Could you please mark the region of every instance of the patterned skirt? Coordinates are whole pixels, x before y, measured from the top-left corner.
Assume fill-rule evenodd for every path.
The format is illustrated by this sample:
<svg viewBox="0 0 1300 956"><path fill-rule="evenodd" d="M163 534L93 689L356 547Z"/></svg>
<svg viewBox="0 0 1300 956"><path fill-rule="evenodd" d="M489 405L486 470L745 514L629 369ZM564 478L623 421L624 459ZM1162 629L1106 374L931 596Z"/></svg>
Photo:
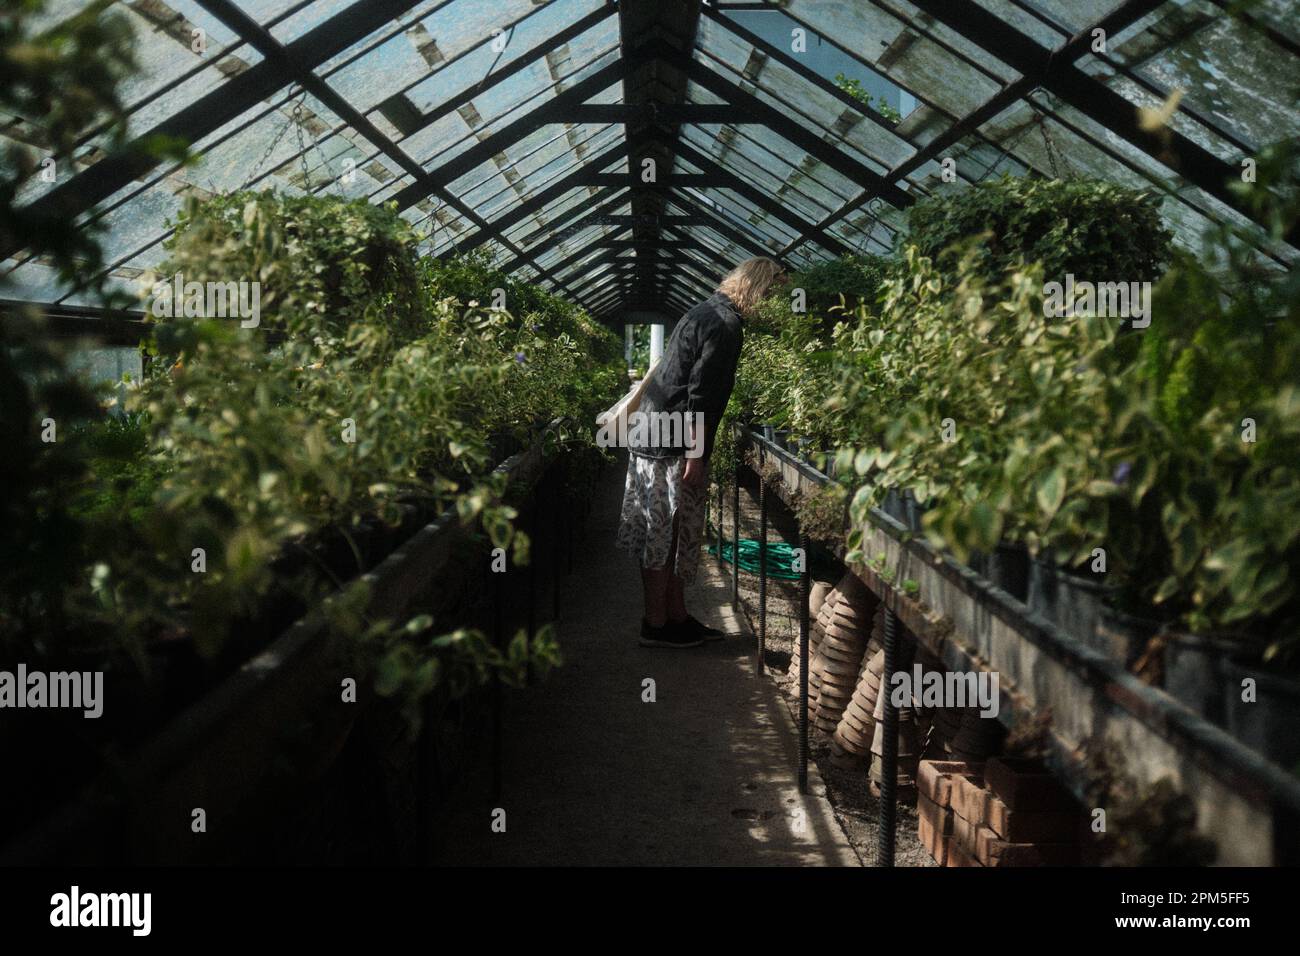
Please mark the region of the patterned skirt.
<svg viewBox="0 0 1300 956"><path fill-rule="evenodd" d="M660 569L667 565L673 538L674 518L677 526L675 573L685 583L691 583L695 577L703 535L707 486L697 491L683 485L682 478L686 461L683 457L659 459L630 455L616 546L638 556L644 569Z"/></svg>

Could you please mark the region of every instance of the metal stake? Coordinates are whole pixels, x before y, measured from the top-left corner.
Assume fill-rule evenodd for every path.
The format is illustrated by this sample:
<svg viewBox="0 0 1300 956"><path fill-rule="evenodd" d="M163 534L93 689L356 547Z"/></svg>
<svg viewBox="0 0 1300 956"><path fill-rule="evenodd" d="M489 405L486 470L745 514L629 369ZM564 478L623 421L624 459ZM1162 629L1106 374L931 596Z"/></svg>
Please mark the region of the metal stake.
<svg viewBox="0 0 1300 956"><path fill-rule="evenodd" d="M880 801L877 857L879 867L893 867L895 852L898 711L892 702L892 695L889 691L896 668L898 657L897 622L894 612L887 606L884 611L883 626L884 663L880 691L885 697L883 708Z"/></svg>
<svg viewBox="0 0 1300 956"><path fill-rule="evenodd" d="M500 800L502 789L502 689L499 674L494 672L491 693L492 727L491 756L492 766L492 791L494 799ZM502 574L492 571L489 558L488 574L492 582L489 588L493 603L492 614L492 638L494 646L500 650L503 646L504 627L502 603L503 593Z"/></svg>
<svg viewBox="0 0 1300 956"><path fill-rule="evenodd" d="M800 729L798 785L801 793L807 793L808 786L809 738L808 713L809 695L809 637L810 595L809 540L801 528L799 537L800 547L804 556L803 567L800 578L799 653L800 667L799 710L799 725Z"/></svg>
<svg viewBox="0 0 1300 956"><path fill-rule="evenodd" d="M720 477L718 481L717 516L717 555L719 563L723 561L723 526L725 518L724 495L724 486Z"/></svg>
<svg viewBox="0 0 1300 956"><path fill-rule="evenodd" d="M557 463L553 476L550 499L551 509L550 535L551 539L551 576L553 584L553 620L558 621L561 615L561 572L562 567L560 558L561 544L560 538L562 495L564 484L562 471Z"/></svg>
<svg viewBox="0 0 1300 956"><path fill-rule="evenodd" d="M759 583L759 631L755 667L758 674L763 674L766 641L767 619L767 567L766 562L768 535L767 481L761 470L760 462L759 482L760 514Z"/></svg>
<svg viewBox="0 0 1300 956"><path fill-rule="evenodd" d="M738 561L740 533L740 487L741 467L738 462L735 470L733 492L732 563L732 609L739 608L739 565Z"/></svg>

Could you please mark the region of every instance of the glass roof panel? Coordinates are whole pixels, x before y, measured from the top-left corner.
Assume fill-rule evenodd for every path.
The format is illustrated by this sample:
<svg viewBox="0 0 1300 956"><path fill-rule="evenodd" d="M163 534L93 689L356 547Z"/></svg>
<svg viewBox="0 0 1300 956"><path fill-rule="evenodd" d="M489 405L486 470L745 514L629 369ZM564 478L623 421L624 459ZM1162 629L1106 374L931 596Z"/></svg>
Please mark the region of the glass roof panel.
<svg viewBox="0 0 1300 956"><path fill-rule="evenodd" d="M945 27L932 23L909 3L868 2L845 4L830 0L790 0L786 12L807 29L810 50L816 42L839 44L920 97L937 102L953 113L962 114L997 92L1001 85L1017 78L1019 74Z"/></svg>
<svg viewBox="0 0 1300 956"><path fill-rule="evenodd" d="M849 148L844 151L880 172L906 159L913 151L907 143L865 117L863 109L854 108L803 77L777 60L768 58L753 47L733 39L727 31L715 27L712 32L705 32L699 45L702 58L721 73L763 101L811 129L825 131L824 137Z"/></svg>
<svg viewBox="0 0 1300 956"><path fill-rule="evenodd" d="M244 187L403 202L402 216L425 232L436 255L474 243L526 276L555 267L570 283L601 276L586 298L636 260L630 251L608 266L591 266L611 250L587 245L630 235L631 215L652 209L680 219L659 224L665 239L698 243L700 248L665 247L663 260L707 287L720 267L763 247L801 264L828 252L805 234L818 228L848 248L880 252L892 245L905 215L866 190L877 172L908 169L896 186L918 197L1002 175L1093 176L1166 192L1164 212L1180 243L1194 249L1211 222L1246 223L1241 214L1178 176L1168 154L1157 160L1087 109L1078 93L1041 77L1038 88L973 129L949 130L1019 77L1011 66L906 0L790 0L768 11L707 5L696 32L696 61L826 144L824 148L749 121L740 106L732 123L661 124L654 136L675 159L673 172L733 175L739 188L678 186L650 202L629 184L570 183L535 210L525 206L580 169L628 171L624 122L587 122L547 108L561 93L620 60L619 9L603 0L412 0L404 14L355 36L334 35L340 50L299 50L317 76L381 133L363 134L302 90L195 0L141 0L113 6L134 25L141 71L122 87L134 136L168 121L256 65L284 82L229 101L239 113L196 138L197 161L184 168L155 167L131 181L108 180L108 197L77 218L103 225L110 279L127 285L161 259L161 244L184 197ZM1158 108L1168 90L1184 91L1168 128L1235 169L1243 156L1282 136L1300 136L1300 102L1293 96L1300 28L1294 0L1257 0L1241 13L1216 0L1168 0L1109 37L1105 53L1083 52L1075 66L1135 107ZM972 0L1043 49L1056 49L1123 5L1121 0ZM350 21L376 10L357 0L241 0L239 6L283 44L301 38L342 13ZM74 162L52 185L35 176L20 185L20 202L30 202L105 156L106 138L88 129ZM46 264L6 262L18 294L50 299L65 294ZM39 117L2 117L0 143L40 143ZM623 73L610 71L604 89L582 103L621 104L625 93ZM691 104L722 104L727 98L691 79L684 98ZM51 0L47 24L83 9L77 0ZM1261 252L1280 262L1294 261L1298 251L1260 240ZM677 96L668 74L658 73L642 93ZM959 182L942 183L940 160L956 159ZM205 30L206 52L191 50L194 28ZM430 174L420 189L411 188L416 163ZM665 274L664 289L687 288Z"/></svg>

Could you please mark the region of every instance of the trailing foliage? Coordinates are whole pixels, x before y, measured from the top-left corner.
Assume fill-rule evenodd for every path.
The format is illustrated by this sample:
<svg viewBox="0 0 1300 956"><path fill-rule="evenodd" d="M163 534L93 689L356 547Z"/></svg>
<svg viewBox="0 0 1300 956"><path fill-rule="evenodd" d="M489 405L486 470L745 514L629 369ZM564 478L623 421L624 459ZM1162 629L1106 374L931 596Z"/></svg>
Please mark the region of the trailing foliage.
<svg viewBox="0 0 1300 956"><path fill-rule="evenodd" d="M97 0L45 30L35 25L47 13L45 0L9 0L0 19L0 111L29 122L41 135L39 150L10 137L0 164L0 240L49 259L65 281L100 283L103 259L96 234L105 224L85 224L67 214L34 212L27 204L41 192L43 164L49 163L60 178L70 175L77 146L89 133L100 132L102 149L125 151L127 127L119 86L135 70L134 39L128 18L112 10L111 0ZM130 147L144 155L182 160L187 153L181 143L156 136Z"/></svg>
<svg viewBox="0 0 1300 956"><path fill-rule="evenodd" d="M87 503L84 490L88 462L100 452L87 441L86 427L101 418L100 396L69 367L66 346L47 337L36 314L16 311L0 320L0 437L6 452L0 459L0 652L6 649L8 634L31 633L35 650L48 653L71 612L65 594L83 579L86 542L101 533L104 520L117 517ZM37 30L46 5L38 0L16 0L0 15L0 106L7 114L37 123L44 141L38 149L10 139L0 166L0 241L48 260L66 281L81 281L91 293L102 292L102 257L95 226L32 211L29 203L47 187L39 176L50 162L55 173L67 176L78 141L95 130L106 149L123 149L127 132L118 85L133 69L132 36L127 18L107 9L112 4L97 1L49 29ZM152 140L138 147L151 154L182 158L185 152L174 143ZM0 275L0 295L7 280Z"/></svg>
<svg viewBox="0 0 1300 956"><path fill-rule="evenodd" d="M191 199L183 206L173 234L166 244L167 260L159 269L159 281L166 283L179 273L186 282L258 281L265 327L296 337L325 334L342 335L356 323L384 324L393 344L405 342L429 331L421 294L420 267L415 233L406 221L385 208L360 200L350 201L244 191L216 196L201 202Z"/></svg>
<svg viewBox="0 0 1300 956"><path fill-rule="evenodd" d="M865 90L858 79L848 77L842 73L837 73L834 82L839 88L879 114L891 123L896 124L902 120L901 114L882 97L878 98L876 104L872 106L872 97Z"/></svg>
<svg viewBox="0 0 1300 956"><path fill-rule="evenodd" d="M761 303L754 317L746 321L746 335L754 332L779 336L792 321L812 317L827 331L840 319L850 315L860 302L874 302L888 273L890 262L882 257L868 255L847 255L817 263L791 273L787 283L775 290ZM805 300L804 310L799 313L794 312L792 304L796 290L802 290Z"/></svg>
<svg viewBox="0 0 1300 956"><path fill-rule="evenodd" d="M138 667L147 668L149 645L188 634L203 655L218 655L257 614L272 590L311 603L338 584L331 575L310 570L286 579L280 570L287 556L313 553L313 542L332 528L350 534L374 518L394 525L408 506L455 511L464 524L482 528L495 546L514 548L516 560L527 560L527 539L513 530L514 511L502 503L503 479L488 473L507 450L538 435L538 427L559 416L582 424L567 433L575 437L618 392L619 364L592 361L591 352L618 355L617 341L578 310L520 284L508 286L508 298L532 311L487 309L498 276L477 263L436 263L418 259L415 234L392 210L341 200L243 193L187 206L158 273L200 282L261 282L262 328L241 328L238 319L180 316L157 324L146 378L127 391L128 416L78 428L62 451L76 462L67 496L72 528L63 536L39 527L42 539L71 549L67 574L47 593L50 627L35 612L6 622L4 639L51 660L130 654ZM499 652L470 631L438 636L426 617L402 624L371 620L363 613L365 586L351 585L334 622L365 650L382 694L420 695L445 678L473 682L495 672L506 678L529 663L542 672L559 658L549 631ZM40 450L33 456L52 468L57 457ZM37 434L28 420L22 434Z"/></svg>
<svg viewBox="0 0 1300 956"><path fill-rule="evenodd" d="M979 235L977 264L984 277L995 280L1022 263L1040 263L1045 281L1063 281L1067 273L1086 281L1154 281L1162 274L1172 237L1161 221L1158 196L1104 181L1082 179L1052 180L1004 176L923 200L909 208L906 242L943 269L951 269L967 253L966 240Z"/></svg>
<svg viewBox="0 0 1300 956"><path fill-rule="evenodd" d="M1235 635L1264 659L1299 657L1300 477L1294 449L1300 446L1300 279L1262 264L1253 244L1223 229L1208 237L1206 263L1170 250L1154 199L1106 183L1002 180L916 205L910 246L876 273L878 289L841 309L821 295L809 297L809 315L794 315L787 301L768 300L762 331L750 335L729 414L732 420L772 424L813 440L814 447L838 446L837 473L852 493L850 548L860 540L867 513L891 489L910 490L922 507L924 535L960 557L1017 541L1073 570L1104 554L1108 599L1127 610L1193 631ZM1173 265L1154 289L1151 327L1129 331L1121 318L1084 314L1065 320L1044 314L1044 280L1070 273L1084 280L1155 280L1169 261ZM1297 149L1284 143L1263 152L1256 184L1239 184L1241 196L1280 240L1296 224ZM844 261L820 273L847 285ZM734 453L718 444L726 468Z"/></svg>
<svg viewBox="0 0 1300 956"><path fill-rule="evenodd" d="M1120 319L1083 315L1067 322L1045 319L1038 266L989 277L985 248L969 248L945 270L909 248L905 269L889 284L878 314L862 308L856 324L838 329L836 359L839 382L829 407L850 419L854 442L840 453L839 464L864 479L854 497L854 522L891 487L910 489L926 508L924 530L933 543L962 555L1013 539L1037 552L1050 549L1061 563L1072 568L1103 549L1113 601L1195 631L1235 634L1266 659L1295 653L1300 545L1300 475L1294 449L1300 446L1300 325L1294 276L1262 267L1249 247L1225 234L1212 237L1230 281L1183 254L1155 290L1152 328L1119 336ZM1295 201L1266 173L1256 189L1284 204ZM1273 216L1281 229L1296 221L1293 213Z"/></svg>
<svg viewBox="0 0 1300 956"><path fill-rule="evenodd" d="M789 430L820 452L849 437L836 417L827 414L826 402L832 383L829 368L832 328L863 302L875 302L888 271L888 261L875 256L851 255L816 264L792 274L789 282L773 292L760 304L755 315L746 321L744 346L735 385L713 454L714 474L731 475L735 465L733 423L762 423ZM801 290L806 308L797 313L793 307L796 290Z"/></svg>

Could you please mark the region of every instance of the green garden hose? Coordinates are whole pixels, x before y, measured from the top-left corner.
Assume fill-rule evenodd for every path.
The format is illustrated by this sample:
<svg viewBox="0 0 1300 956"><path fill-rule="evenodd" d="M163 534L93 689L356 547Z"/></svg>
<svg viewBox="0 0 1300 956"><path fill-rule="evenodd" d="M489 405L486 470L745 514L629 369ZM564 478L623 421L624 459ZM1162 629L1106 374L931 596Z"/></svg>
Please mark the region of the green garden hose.
<svg viewBox="0 0 1300 956"><path fill-rule="evenodd" d="M797 580L801 577L800 573L792 570L794 555L794 548L784 542L774 543L769 542L766 555L767 573L770 578ZM748 573L758 575L760 568L760 543L753 539L740 539L739 544L739 567ZM723 541L721 559L729 563L733 560L731 541ZM718 551L717 544L709 546L709 554L717 555Z"/></svg>

